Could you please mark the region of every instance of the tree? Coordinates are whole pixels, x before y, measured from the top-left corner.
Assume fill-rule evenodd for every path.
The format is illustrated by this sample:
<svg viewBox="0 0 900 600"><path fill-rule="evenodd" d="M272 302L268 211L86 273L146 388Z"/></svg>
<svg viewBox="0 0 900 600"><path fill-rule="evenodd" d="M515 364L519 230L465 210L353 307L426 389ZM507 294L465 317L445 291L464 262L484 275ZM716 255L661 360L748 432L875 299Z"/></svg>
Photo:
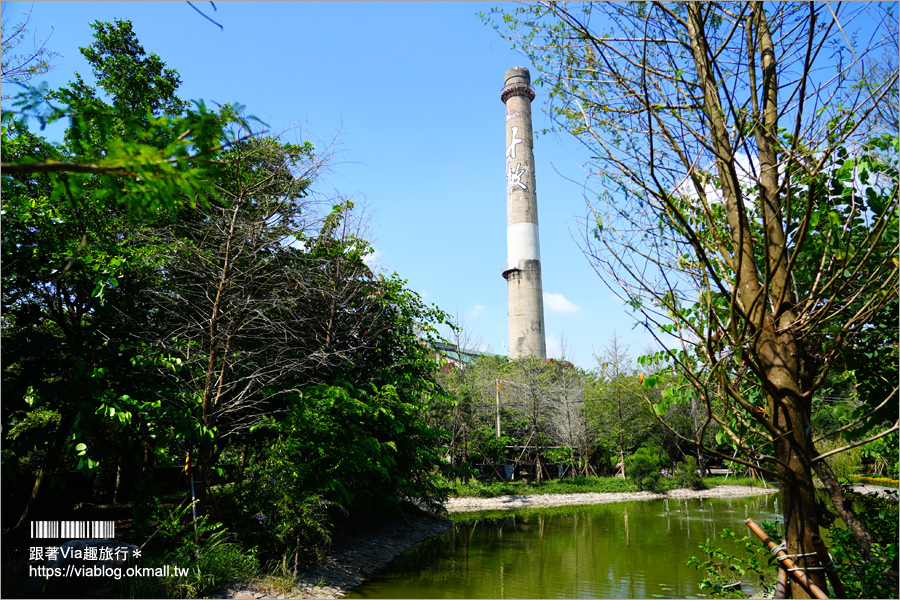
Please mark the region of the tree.
<svg viewBox="0 0 900 600"><path fill-rule="evenodd" d="M495 389L496 381L478 381L477 375L478 371L474 364L478 357L466 354L481 344L480 340L475 337L467 326L463 317L458 313L444 336L451 344L438 349L438 353L445 357L437 380L443 393L442 398L447 403L442 425L449 428L449 457L451 467L456 465L459 456L458 447L465 444L469 429L474 432L479 425L478 413L484 413L480 410L478 386Z"/></svg>
<svg viewBox="0 0 900 600"><path fill-rule="evenodd" d="M156 282L153 247L135 245L135 233L144 223L160 217L160 208L174 209L183 199L205 188L206 164L189 164L192 151L214 160L223 140L225 119L202 108L188 111L173 94L180 80L175 72L164 68L156 55L145 56L126 21L113 24L95 23L96 44L82 50L103 85L98 91L80 83L49 93L33 89L18 96L19 115L3 110L3 200L4 222L2 251L5 364L4 387L15 400L4 404L4 424L37 434L38 475L19 522L23 523L59 461L77 456L77 468L94 473L98 456L88 452L89 437L107 425L97 412L106 403L122 397L140 398L145 381L130 368L130 357L119 347L128 340L128 322L146 315L139 291ZM26 117L32 115L48 120L71 118L64 144L52 144L29 131ZM105 412L126 427L143 428L147 422L131 422L129 413ZM133 67L108 77L110 64L126 61ZM38 108L61 98L66 107L51 106L42 113ZM113 441L137 439L122 432ZM149 417L153 408L147 407L142 416ZM130 453L125 446L119 456Z"/></svg>
<svg viewBox="0 0 900 600"><path fill-rule="evenodd" d="M161 381L158 388L161 401L176 404L178 412L190 417L189 445L196 453L194 462L201 482L208 481L207 472L231 437L259 423L271 408L273 398L292 386L275 385L284 377L305 381L316 368L325 370L329 365L316 336L310 309L332 300L316 282L326 251L320 249L332 242L329 229L318 238L307 238L317 224L313 208L307 198L309 186L325 160L314 154L311 144L285 144L275 139L260 137L233 145L223 156L223 164L211 172L216 190L195 210L184 210L176 217L142 232L140 243L158 245L161 286L146 290L151 318L135 331L134 346L148 366L156 364ZM306 252L288 244L293 240L308 244ZM341 208L330 219L340 220Z"/></svg>
<svg viewBox="0 0 900 600"><path fill-rule="evenodd" d="M19 113L3 113L3 275L3 475L33 484L31 494L15 494L24 505L18 525L24 524L56 470L77 468L96 480L101 467L119 472L113 491L103 480L95 486L123 500L128 472L150 473L155 458L180 467L187 451L201 513L211 470L235 457L235 441L243 442L241 472L249 459L258 467L246 474L242 509L258 510L262 501L286 501L278 512L274 542L299 552L303 535L313 547L327 538L329 513L319 500L363 514L409 499L436 508L444 494L436 476L438 461L436 434L424 421L435 386L436 363L431 353L446 315L409 290L398 276L375 275L365 262L371 251L347 200L323 202L312 186L329 159L329 150L252 133L239 107L225 106L213 113L198 103L192 109L176 96L180 76L139 44L128 22L94 23L95 43L82 50L94 70L99 88L88 87L80 77L64 88L47 93L33 89L18 96ZM71 119L63 144L52 144L28 131L28 117ZM260 472L278 480L279 490L264 498L257 493ZM135 508L135 531L147 524ZM134 497L147 504L152 493Z"/></svg>
<svg viewBox="0 0 900 600"><path fill-rule="evenodd" d="M550 416L548 420L548 432L553 440L559 445L569 449L569 461L574 470L576 466L586 476L588 472L588 458L593 437L587 422L585 400L590 382L590 374L576 367L566 358L571 354L562 335L560 359L549 362L549 374ZM576 448L579 452L578 463L575 454Z"/></svg>
<svg viewBox="0 0 900 600"><path fill-rule="evenodd" d="M0 80L4 84L23 84L38 76L45 74L54 68L52 62L60 53L47 49L45 40L39 43L34 37L32 48L20 52L20 46L25 42L29 32L28 28L33 8L33 3L28 12L24 14L20 22L11 24L8 17L2 20L2 31L0 31L0 56ZM13 94L4 94L1 99L6 100L13 98Z"/></svg>
<svg viewBox="0 0 900 600"><path fill-rule="evenodd" d="M176 70L167 68L158 55L146 53L134 34L130 21L117 20L113 23L93 22L95 42L80 50L90 64L100 87L99 91L85 84L80 74L65 87L48 92L42 88L29 87L14 98L14 111L4 108L2 116L4 148L29 129L28 118L36 119L41 126L63 119L69 120L64 145L54 145L55 153L49 156L25 155L0 163L5 175L47 175L51 188L51 200L125 206L131 216L154 215L158 210L173 211L178 205L195 203L209 192L206 170L217 161L217 154L237 140L227 137L230 131L249 131L256 118L239 118L240 106L217 111L210 111L201 100L191 106L174 94L181 82Z"/></svg>
<svg viewBox="0 0 900 600"><path fill-rule="evenodd" d="M653 424L653 417L640 391L640 382L627 346L623 344L618 336L614 334L600 356L595 356L600 376L595 386L591 389L588 399L589 422L599 441L609 450L613 450L621 464L621 476L627 476L625 458L647 439Z"/></svg>
<svg viewBox="0 0 900 600"><path fill-rule="evenodd" d="M663 402L686 401L693 393L707 410L705 424L716 423L744 456L743 465L762 460L765 472L780 479L788 548L793 555L812 552L811 537L818 529L812 470L822 460L810 435L811 399L837 358L862 334L897 291L897 164L877 159L876 148L896 148L897 135L868 130L867 145L851 144L853 134L870 121L874 108L896 88L897 72L861 90L849 105L836 102L856 66L880 49L878 40L853 48L844 33L873 14L866 7L784 3L674 4L656 2L602 5L545 3L519 8L505 21L527 55L542 71L540 80L550 86L551 111L559 127L576 135L591 151L591 178L600 188L585 226L585 252L610 286L620 291L664 349L652 360L689 381L690 388L663 387ZM897 420L881 432L882 415L860 415L869 433L858 444L897 430ZM846 62L828 46L839 35L855 59ZM874 399L872 408L896 404L896 384L886 397ZM896 14L894 10L869 21L877 33ZM662 373L644 380L651 389L666 380ZM817 573L810 576L822 586L825 579Z"/></svg>
<svg viewBox="0 0 900 600"><path fill-rule="evenodd" d="M539 481L544 475L544 466L541 460L541 447L550 442L549 423L552 416L552 402L547 361L531 356L525 356L510 362L508 373L509 379L509 392L504 395L509 402L510 411L518 423L518 437L524 440L524 448L534 447L536 456L536 476Z"/></svg>

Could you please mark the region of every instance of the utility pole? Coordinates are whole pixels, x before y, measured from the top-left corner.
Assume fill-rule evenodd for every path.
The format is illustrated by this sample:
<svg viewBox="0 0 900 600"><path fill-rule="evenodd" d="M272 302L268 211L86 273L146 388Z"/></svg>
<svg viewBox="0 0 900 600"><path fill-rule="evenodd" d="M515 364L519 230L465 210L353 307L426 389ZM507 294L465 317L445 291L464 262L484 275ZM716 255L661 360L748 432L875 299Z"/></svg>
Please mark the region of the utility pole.
<svg viewBox="0 0 900 600"><path fill-rule="evenodd" d="M502 381L498 378L496 382L497 383L496 394L496 408L495 412L496 420L496 437L500 439L501 433L500 410L500 392L502 385Z"/></svg>

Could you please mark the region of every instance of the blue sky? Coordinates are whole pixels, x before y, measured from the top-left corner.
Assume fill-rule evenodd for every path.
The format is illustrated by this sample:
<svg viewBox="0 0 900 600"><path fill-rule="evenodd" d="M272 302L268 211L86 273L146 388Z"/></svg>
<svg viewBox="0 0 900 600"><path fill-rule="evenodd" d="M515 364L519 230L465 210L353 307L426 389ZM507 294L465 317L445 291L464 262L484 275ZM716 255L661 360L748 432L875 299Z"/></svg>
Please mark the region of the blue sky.
<svg viewBox="0 0 900 600"><path fill-rule="evenodd" d="M323 149L336 138L340 156L321 186L323 192L345 195L369 207L369 234L381 268L407 279L409 287L447 312L463 318L468 332L484 350L507 354L507 290L501 274L506 258L505 108L499 97L506 68L526 65L536 78L537 70L475 15L497 3L465 2L344 3L338 2L220 2L213 13L209 3L194 3L225 27L222 31L182 2L35 2L29 30L60 55L55 70L43 77L52 88L67 83L76 70L89 80L90 70L77 48L92 43L92 20L130 19L141 43L182 75L179 97L214 102L238 102L269 125L271 133L301 127L286 134L287 140L310 139ZM634 319L596 274L577 246L578 230L573 220L585 214L582 164L586 158L575 140L550 134L536 137L535 154L548 354L557 357L563 336L576 364L592 367L592 346L599 352L616 332L636 356L653 346L650 335L633 327ZM547 92L538 87L533 114L535 131L550 125L543 111ZM2 5L4 21L29 10L30 2L6 2Z"/></svg>

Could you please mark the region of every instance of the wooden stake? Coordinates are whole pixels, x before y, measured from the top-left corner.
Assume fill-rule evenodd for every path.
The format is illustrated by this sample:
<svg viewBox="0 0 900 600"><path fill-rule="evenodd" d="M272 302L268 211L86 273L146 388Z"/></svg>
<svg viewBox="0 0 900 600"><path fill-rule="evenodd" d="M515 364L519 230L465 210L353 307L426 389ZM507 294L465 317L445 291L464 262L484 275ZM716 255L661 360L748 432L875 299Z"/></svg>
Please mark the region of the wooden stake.
<svg viewBox="0 0 900 600"><path fill-rule="evenodd" d="M775 555L784 570L812 596L821 600L830 600L826 593L808 578L805 572L792 570L796 567L785 550L778 550ZM767 535L753 519L748 518L745 522L753 533L765 544L771 552L779 545Z"/></svg>

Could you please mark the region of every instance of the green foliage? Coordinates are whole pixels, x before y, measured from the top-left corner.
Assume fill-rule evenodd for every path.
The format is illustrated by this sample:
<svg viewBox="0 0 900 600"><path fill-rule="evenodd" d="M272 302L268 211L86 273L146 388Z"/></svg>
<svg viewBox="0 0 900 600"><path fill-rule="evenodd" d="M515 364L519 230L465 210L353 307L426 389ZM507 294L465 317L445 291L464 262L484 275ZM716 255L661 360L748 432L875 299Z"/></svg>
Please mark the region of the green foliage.
<svg viewBox="0 0 900 600"><path fill-rule="evenodd" d="M450 489L450 494L455 497L470 497L491 498L506 495L530 495L553 494L592 493L624 493L637 491L636 486L630 480L616 477L579 477L572 479L555 479L532 483L527 485L520 481L483 483L475 479L465 482L458 478L454 481L446 483Z"/></svg>
<svg viewBox="0 0 900 600"><path fill-rule="evenodd" d="M617 337L613 337L598 358L598 377L588 388L585 395L585 412L590 428L598 444L620 458L641 445L659 441L652 438L658 434L659 426L645 398L645 392L628 350Z"/></svg>
<svg viewBox="0 0 900 600"><path fill-rule="evenodd" d="M254 458L242 480L235 484L231 495L235 509L235 527L243 539L252 540L259 549L264 560L270 560L288 552L292 555L298 553L305 559L318 556L330 541L333 527L331 516L339 507L333 505L329 511L328 501L308 490L309 481L303 477L305 470L303 465L296 462L300 457L294 441L290 436L283 436L266 445L260 454Z"/></svg>
<svg viewBox="0 0 900 600"><path fill-rule="evenodd" d="M677 463L675 471L675 478L679 487L695 490L707 489L707 486L697 471L697 466L696 459L692 456L686 456L684 461Z"/></svg>
<svg viewBox="0 0 900 600"><path fill-rule="evenodd" d="M497 463L503 462L505 451L505 446L514 444L516 440L506 435L497 437L494 429L490 427L484 426L469 432L470 437L469 442L469 461L473 463L482 463L484 462Z"/></svg>
<svg viewBox="0 0 900 600"><path fill-rule="evenodd" d="M526 485L521 481L505 482L493 481L486 483L473 479L467 481L457 478L443 482L452 497L478 497L489 498L507 495L521 495L592 493L625 493L639 491L637 486L631 479L618 477L578 477L571 479L555 479L536 482ZM706 487L700 489L712 488L721 485L728 485L754 487L763 487L763 482L757 479L730 476L726 481L723 475L702 480ZM658 491L671 490L681 488L676 478L661 478L658 482Z"/></svg>
<svg viewBox="0 0 900 600"><path fill-rule="evenodd" d="M863 458L871 461L876 474L883 475L891 479L896 480L900 479L900 443L900 434L895 432L862 447L861 454Z"/></svg>
<svg viewBox="0 0 900 600"><path fill-rule="evenodd" d="M738 554L714 544L708 539L699 547L707 556L706 560L693 555L686 564L708 574L699 582L699 589L713 598L745 598L740 588L725 588L735 582L755 576L757 585L762 592L769 593L774 585L774 572L777 568L774 558L758 541L747 536L738 539L734 530L725 527L720 536L724 540L732 540L728 546L738 545Z"/></svg>
<svg viewBox="0 0 900 600"><path fill-rule="evenodd" d="M641 447L634 454L626 458L626 475L634 484L638 490L656 492L661 490L660 482L661 478L660 469L666 466L668 460L657 447Z"/></svg>
<svg viewBox="0 0 900 600"><path fill-rule="evenodd" d="M181 508L168 510L158 505L156 513L160 537L164 545L161 553L141 562L143 567L158 567L173 564L183 569L188 568L187 575L158 578L134 578L126 591L130 597L154 597L197 598L206 597L233 582L247 580L254 576L259 568L259 563L254 554L245 550L228 531L219 524L212 525L208 523L208 516L201 516L194 525L191 519L191 503Z"/></svg>
<svg viewBox="0 0 900 600"><path fill-rule="evenodd" d="M321 385L307 388L289 409L283 419L270 426L280 435L272 449L265 452L258 463L256 478L267 474L292 490L305 490L307 494L318 495L339 509L366 514L389 508L402 498L416 499L427 505L437 506L445 495L436 474L439 461L433 442L434 434L421 420L421 407L390 384L378 389L372 386L357 388L346 382L343 386Z"/></svg>
<svg viewBox="0 0 900 600"><path fill-rule="evenodd" d="M862 453L859 447L854 447L831 456L825 459L836 477L840 480L847 480L852 476L858 474L862 464ZM839 439L831 443L823 443L820 452L822 453L845 444L844 439L838 438Z"/></svg>
<svg viewBox="0 0 900 600"><path fill-rule="evenodd" d="M439 482L436 433L424 422L436 367L428 349L445 314L422 301L398 276L375 276L364 262L372 246L352 232L349 201L324 214L309 196L314 176L325 163L311 143L291 144L274 137L255 137L239 106L210 110L201 102L187 103L176 96L181 77L157 56L144 50L127 21L94 24L94 42L82 50L98 84L90 87L79 74L62 90L26 89L2 116L3 407L3 477L31 487L35 471L79 468L94 475L119 463L127 474L183 462L186 453L202 458L209 477L222 474L214 462L239 438L248 442L253 466L235 493L233 521L258 536L268 556L299 548L312 554L329 540L333 519L344 509L361 519L410 498L436 508L445 494ZM243 553L218 529L203 529L199 542L183 527L183 511L168 521L166 557L193 555L194 574L166 593L195 596L207 593L218 562L240 574L247 569L229 564ZM51 143L28 129L35 118L41 126L63 119L69 123L63 144ZM142 506L154 501L141 480L131 489L142 496L135 517L135 531L151 527ZM269 424L247 434L247 430L271 415ZM203 399L216 398L205 414ZM225 279L221 297L214 288Z"/></svg>
<svg viewBox="0 0 900 600"><path fill-rule="evenodd" d="M857 513L873 540L872 550L877 560L870 562L864 556L850 531L832 522L828 530L832 541L830 550L849 598L897 598L897 567L900 556L897 532L900 525L898 518L898 495L896 490L891 490L882 495L855 493L850 486L842 486L845 496L853 502Z"/></svg>
<svg viewBox="0 0 900 600"><path fill-rule="evenodd" d="M727 485L755 487L778 486L775 482L767 484L762 480L752 477L743 477L729 476L726 480L726 476L718 476L708 477L703 480L708 487L715 487L719 485Z"/></svg>
<svg viewBox="0 0 900 600"><path fill-rule="evenodd" d="M213 190L208 173L211 164L216 164L220 151L240 138L232 135L231 124L247 132L255 119L240 117L240 107L224 106L220 111L209 110L201 100L190 105L174 96L181 81L174 69L167 69L156 54L147 55L134 36L129 20L112 23L94 22L94 44L80 50L91 66L100 89L86 85L80 75L66 87L51 92L32 87L19 94L14 103L16 111L3 110L4 188L10 187L17 176L39 174L48 184L49 200L54 204L65 202L78 206L123 204L132 216L151 216L160 211L170 211L187 202L195 203ZM64 118L69 121L64 145L51 145L37 153L29 142L27 117L37 118L42 127Z"/></svg>

